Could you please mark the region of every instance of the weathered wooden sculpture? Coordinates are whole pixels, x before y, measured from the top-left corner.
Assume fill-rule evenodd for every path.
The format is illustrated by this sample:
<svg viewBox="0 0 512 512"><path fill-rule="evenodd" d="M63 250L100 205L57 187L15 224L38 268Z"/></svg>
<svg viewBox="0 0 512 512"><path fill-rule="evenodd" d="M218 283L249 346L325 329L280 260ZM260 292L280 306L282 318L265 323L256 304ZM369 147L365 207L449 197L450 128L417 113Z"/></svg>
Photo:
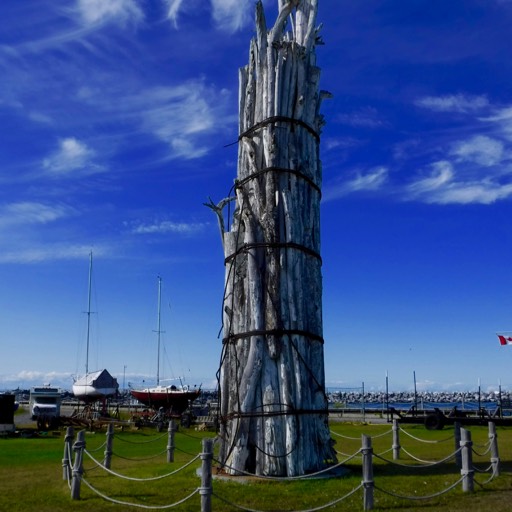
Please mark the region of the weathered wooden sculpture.
<svg viewBox="0 0 512 512"><path fill-rule="evenodd" d="M319 158L319 136L323 120L319 112L322 97L328 94L319 91L320 71L315 62L315 44L320 41L316 26L317 0L280 0L278 17L273 27L268 31L261 1L256 4L256 37L251 41L249 65L240 70L239 141L238 176L235 182L235 196L209 206L218 213L225 257L225 290L223 306L223 348L220 369L220 460L228 473L237 474L247 472L262 475L301 475L324 467L326 461L335 459L329 432L324 372L320 235L321 164ZM225 230L223 209L232 199L236 201L231 228Z"/></svg>

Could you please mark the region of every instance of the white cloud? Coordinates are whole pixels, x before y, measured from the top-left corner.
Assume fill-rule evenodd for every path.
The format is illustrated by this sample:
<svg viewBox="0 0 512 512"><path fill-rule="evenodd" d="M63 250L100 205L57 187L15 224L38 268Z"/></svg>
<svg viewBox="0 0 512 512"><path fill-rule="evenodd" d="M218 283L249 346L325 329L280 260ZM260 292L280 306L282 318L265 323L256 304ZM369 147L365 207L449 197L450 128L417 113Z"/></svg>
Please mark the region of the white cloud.
<svg viewBox="0 0 512 512"><path fill-rule="evenodd" d="M457 160L473 162L483 166L492 166L498 164L502 161L504 154L504 146L502 142L484 135L478 135L466 140L454 144L451 150L451 154L455 156Z"/></svg>
<svg viewBox="0 0 512 512"><path fill-rule="evenodd" d="M147 91L145 97L148 102L149 109L141 112L143 119L149 128L162 139L167 140L179 134L188 135L194 135L211 129L215 122L214 105L204 96L208 92L204 85L196 82L180 86L154 89Z"/></svg>
<svg viewBox="0 0 512 512"><path fill-rule="evenodd" d="M114 22L123 25L130 23L137 24L144 19L144 15L136 0L78 0L78 9L81 17L85 24L92 25L108 22Z"/></svg>
<svg viewBox="0 0 512 512"><path fill-rule="evenodd" d="M132 229L132 233L137 234L155 234L172 233L186 235L194 234L204 230L207 224L203 223L183 223L168 221L160 221L149 224L139 224Z"/></svg>
<svg viewBox="0 0 512 512"><path fill-rule="evenodd" d="M166 0L166 2L168 6L168 12L167 16L169 20L173 23L173 24L177 29L177 18L181 7L183 2L183 0Z"/></svg>
<svg viewBox="0 0 512 512"><path fill-rule="evenodd" d="M499 130L500 134L508 141L512 141L512 107L508 106L497 110L490 116L485 118L481 118L480 121L490 123Z"/></svg>
<svg viewBox="0 0 512 512"><path fill-rule="evenodd" d="M341 114L337 118L338 121L343 124L359 128L368 128L372 129L385 127L388 124L384 120L380 118L378 111L374 108L370 107L366 107L354 112Z"/></svg>
<svg viewBox="0 0 512 512"><path fill-rule="evenodd" d="M96 153L84 143L72 137L59 140L59 148L47 158L43 160L43 167L50 172L61 176L72 173L72 171L82 170L86 168L87 172L94 172L100 169L92 160Z"/></svg>
<svg viewBox="0 0 512 512"><path fill-rule="evenodd" d="M212 8L212 15L215 22L220 29L230 32L234 32L240 29L250 21L254 10L254 0L211 0Z"/></svg>
<svg viewBox="0 0 512 512"><path fill-rule="evenodd" d="M361 146L362 142L356 138L350 137L341 137L337 138L329 137L331 138L326 138L322 140L322 142L327 150L342 149L340 150L355 148Z"/></svg>
<svg viewBox="0 0 512 512"><path fill-rule="evenodd" d="M18 202L5 205L0 208L0 228L11 226L31 225L36 224L47 224L68 216L73 213L69 207L60 205L55 206L51 206L35 202Z"/></svg>
<svg viewBox="0 0 512 512"><path fill-rule="evenodd" d="M34 201L20 201L0 205L0 238L5 242L3 249L0 253L0 264L32 264L36 262L82 259L86 258L91 249L91 245L81 239L78 244L72 241L76 236L76 223L70 231L70 224L80 217L80 211L73 206L61 203L53 204ZM93 243L95 254L111 254L112 252L108 245ZM117 254L120 247L116 247Z"/></svg>
<svg viewBox="0 0 512 512"><path fill-rule="evenodd" d="M217 28L224 31L232 33L242 28L251 22L254 11L255 0L210 0L211 16ZM185 10L191 13L197 12L201 12L202 6L201 0L188 0L185 2L182 0L162 0L166 6L167 10L167 17L176 29L178 26L178 15Z"/></svg>
<svg viewBox="0 0 512 512"><path fill-rule="evenodd" d="M499 200L505 199L512 196L512 184L502 186L492 182L463 182L459 183L455 183L451 186L441 190L428 197L426 202L441 204L491 204Z"/></svg>
<svg viewBox="0 0 512 512"><path fill-rule="evenodd" d="M432 170L429 176L418 179L410 184L405 189L407 200L419 200L426 203L435 204L491 204L495 202L512 196L512 183L501 183L492 174L480 179L461 179L450 162L440 161L431 165Z"/></svg>
<svg viewBox="0 0 512 512"><path fill-rule="evenodd" d="M49 384L64 388L70 388L72 381L71 373L58 372L54 371L45 372L34 370L23 370L14 374L6 374L0 375L0 384L2 389L17 389L18 387L27 388L37 385L45 384Z"/></svg>
<svg viewBox="0 0 512 512"><path fill-rule="evenodd" d="M19 247L10 251L5 251L0 254L0 264L33 264L48 261L84 260L91 251L91 246L85 245L53 244L42 245L29 247ZM112 253L111 249L95 245L93 249L96 256Z"/></svg>
<svg viewBox="0 0 512 512"><path fill-rule="evenodd" d="M512 107L507 106L497 109L493 107L485 96L468 96L459 94L439 97L428 97L417 100L416 105L432 110L456 113L465 113L473 117L473 123L468 123L461 132L477 133L466 138L439 145L436 149L436 154L442 153L442 158L430 165L430 172L428 176L420 176L403 189L407 200L419 200L427 203L446 204L489 204L512 197L512 186L511 182L512 168L510 164L511 148L509 142L512 138ZM486 117L482 117L482 111L486 113Z"/></svg>
<svg viewBox="0 0 512 512"><path fill-rule="evenodd" d="M142 118L141 127L169 145L171 157L176 158L192 159L202 157L208 152L208 148L203 142L204 137L216 131L227 121L225 113L228 95L227 91L217 91L207 86L201 81L192 81L179 86L154 88L146 91L136 98L127 101Z"/></svg>
<svg viewBox="0 0 512 512"><path fill-rule="evenodd" d="M480 111L489 106L489 102L486 96L472 96L460 94L455 95L437 96L429 96L417 99L414 105L434 111L445 112L470 113Z"/></svg>
<svg viewBox="0 0 512 512"><path fill-rule="evenodd" d="M171 146L174 157L179 158L183 158L187 159L194 158L199 158L207 154L209 150L204 145L203 147L195 145L189 140L183 137L174 137L170 142L170 146Z"/></svg>
<svg viewBox="0 0 512 512"><path fill-rule="evenodd" d="M405 200L436 204L491 204L498 201L512 198L512 148L510 144L512 140L512 107L494 108L484 96L449 95L441 97L429 97L418 100L417 104L432 110L468 114L470 119L460 132L473 134L458 140L453 140L453 134L458 132L440 132L442 136L448 135L447 139L431 143L425 149L419 140L407 141L395 146L394 158L399 165L393 174L395 181L390 183L387 189L399 193ZM381 190L383 185L390 177L385 167L377 167L370 172L360 173L325 187L324 199L331 200L351 193L367 190ZM430 159L421 165L427 172L412 172L408 184L398 181L400 177L399 168L410 169L412 159L425 159ZM487 116L481 116L483 108Z"/></svg>
<svg viewBox="0 0 512 512"><path fill-rule="evenodd" d="M512 121L512 107L504 107L506 108L499 109L493 114L495 115L489 116L490 117L483 119L485 120L497 122L507 121Z"/></svg>
<svg viewBox="0 0 512 512"><path fill-rule="evenodd" d="M175 158L192 159L204 156L212 147L212 136L215 140L213 144L219 145L219 134L226 128L236 126L236 115L230 112L230 92L205 83L203 79L194 79L175 85L141 88L129 93L122 87L110 91L110 95L106 95L100 88L84 87L79 92L80 99L94 109L98 110L102 116L107 116L112 124L118 124L122 130L139 133L144 135L149 134L167 145L168 153L166 159Z"/></svg>
<svg viewBox="0 0 512 512"><path fill-rule="evenodd" d="M53 120L47 115L40 112L29 112L28 115L29 119L36 123L49 125L53 123Z"/></svg>
<svg viewBox="0 0 512 512"><path fill-rule="evenodd" d="M384 184L388 181L389 172L387 168L380 166L372 169L364 173L357 171L352 179L338 183L330 184L324 188L323 196L323 200L326 201L332 200L355 192L370 191L375 191L381 189Z"/></svg>
<svg viewBox="0 0 512 512"><path fill-rule="evenodd" d="M446 161L442 161L432 164L432 172L428 176L419 179L409 185L406 189L410 198L419 198L428 195L449 183L453 179L454 173L451 163Z"/></svg>
<svg viewBox="0 0 512 512"><path fill-rule="evenodd" d="M376 190L380 188L386 181L388 177L388 169L385 167L378 167L373 169L367 174L358 174L357 177L350 181L349 184L350 188L355 191L364 190Z"/></svg>

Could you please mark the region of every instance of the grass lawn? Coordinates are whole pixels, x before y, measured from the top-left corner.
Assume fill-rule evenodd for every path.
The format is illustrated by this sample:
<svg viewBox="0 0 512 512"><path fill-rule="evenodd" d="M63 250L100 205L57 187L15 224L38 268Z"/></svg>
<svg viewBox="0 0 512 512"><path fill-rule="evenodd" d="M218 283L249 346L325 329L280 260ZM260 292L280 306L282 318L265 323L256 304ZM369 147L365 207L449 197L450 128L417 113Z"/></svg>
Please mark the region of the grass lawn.
<svg viewBox="0 0 512 512"><path fill-rule="evenodd" d="M374 509L392 511L510 511L512 502L512 431L505 427L497 427L501 464L501 476L482 486L490 474L475 472L475 493L462 493L461 483L448 493L428 500L412 501L392 496L386 493L416 497L435 494L445 489L460 478L460 471L452 460L440 465L413 469L386 462L378 457L374 457ZM71 500L68 483L62 479L62 466L64 435L62 430L59 436L52 434L30 438L0 438L0 510L7 512L33 512L140 510L110 503L95 494L82 482L80 501ZM361 483L361 459L358 455L346 463L347 474L343 477L289 482L273 482L262 480L214 479L214 494L241 506L264 511L286 511L311 509L338 500ZM166 463L167 434L151 429L116 433L111 469L126 476L148 478L166 474L182 466L201 451L201 436L214 434L180 429L175 438L175 463ZM150 506L168 505L184 498L200 486L200 480L196 473L201 464L199 460L171 477L142 483L117 478L95 467L94 461L84 457L85 479L101 492L115 499ZM428 431L423 426L403 425L405 432L400 432L401 464L421 464L409 457L406 452L421 460L439 461L454 452L453 427L439 431ZM392 460L391 425L331 423L340 461L357 452L361 445L360 437L363 433L371 436L375 454L382 454L383 459ZM87 450L99 460L103 458L105 431L86 434ZM327 510L363 511L362 489ZM488 436L487 427L470 427L476 453L485 453ZM196 495L173 510L197 512L200 508L200 496ZM215 496L211 499L213 511L233 512L237 510ZM488 469L490 456L473 454L475 467ZM413 437L426 441L439 441L435 443L421 442Z"/></svg>

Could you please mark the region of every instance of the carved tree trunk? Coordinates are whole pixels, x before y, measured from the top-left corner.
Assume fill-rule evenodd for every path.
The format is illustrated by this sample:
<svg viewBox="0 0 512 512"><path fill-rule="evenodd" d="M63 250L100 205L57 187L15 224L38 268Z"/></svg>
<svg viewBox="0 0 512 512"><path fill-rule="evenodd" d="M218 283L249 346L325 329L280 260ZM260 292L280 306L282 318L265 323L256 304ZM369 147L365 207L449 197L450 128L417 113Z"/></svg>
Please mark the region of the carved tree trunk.
<svg viewBox="0 0 512 512"><path fill-rule="evenodd" d="M320 71L315 62L317 0L280 0L278 17L272 29L268 31L261 1L256 6L257 36L251 41L249 65L240 70L240 103L238 175L235 185L236 203L231 229L224 232L221 210L226 201L215 207L220 218L226 266L223 317L224 340L220 372L221 461L232 475L244 472L275 476L304 474L324 467L326 460L336 460L329 434L324 375L320 238L321 164L319 158L319 135L323 120L319 112L322 95L319 90Z"/></svg>

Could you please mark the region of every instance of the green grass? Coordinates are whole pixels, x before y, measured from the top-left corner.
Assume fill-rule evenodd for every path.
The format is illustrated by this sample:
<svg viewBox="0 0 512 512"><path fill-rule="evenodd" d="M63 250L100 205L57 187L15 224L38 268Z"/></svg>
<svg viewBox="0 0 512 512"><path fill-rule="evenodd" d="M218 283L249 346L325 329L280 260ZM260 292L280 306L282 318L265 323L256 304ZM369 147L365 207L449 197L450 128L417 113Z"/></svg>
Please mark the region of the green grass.
<svg viewBox="0 0 512 512"><path fill-rule="evenodd" d="M51 435L35 438L0 438L0 510L8 512L56 512L72 510L119 511L138 509L108 503L82 484L80 501L72 501L67 482L62 479L62 465L64 432L58 437ZM237 504L258 510L279 511L302 510L321 506L345 495L361 483L361 458L354 458L344 466L350 471L345 477L291 482L272 482L261 480L214 480L214 493ZM398 511L509 511L512 498L512 432L505 428L497 428L502 475L483 487L475 485L475 493L463 493L460 484L448 493L430 500L414 502L396 498L375 490L375 510ZM181 429L176 435L175 463L167 464L165 452L154 459L146 459L165 450L168 439L154 430L145 429L141 431L116 432L112 469L125 475L144 478L165 474L182 466L201 451L201 432ZM200 467L200 460L172 477L152 482L132 482L113 477L94 467L93 462L86 458L84 463L86 480L100 491L118 500L149 505L166 505L183 499L201 484L195 470ZM374 464L374 480L377 487L402 495L423 496L438 492L460 478L460 472L451 461L443 465L413 470L389 464L375 457ZM390 431L391 425L371 425L332 423L332 431L356 440L335 436L337 450L345 454L354 454L360 447L362 433L372 436L374 452L391 460L391 434L379 437L381 433ZM424 460L439 460L454 451L454 440L433 444L420 443L401 432L400 443L405 450ZM428 431L422 426L406 426L406 431L421 439L444 440L453 435L453 429L447 428L441 431ZM349 511L363 510L362 491L358 490L355 494L328 510ZM105 442L105 432L86 434L87 449L101 461L104 448L94 451ZM489 433L485 427L471 427L475 451L482 452ZM197 495L174 510L198 512L201 498ZM212 500L213 511L237 511L214 496ZM474 456L475 465L482 468L489 466L489 455L482 457ZM399 462L406 464L414 463L403 451ZM483 483L489 475L476 473L475 480ZM339 455L341 461L346 455Z"/></svg>

